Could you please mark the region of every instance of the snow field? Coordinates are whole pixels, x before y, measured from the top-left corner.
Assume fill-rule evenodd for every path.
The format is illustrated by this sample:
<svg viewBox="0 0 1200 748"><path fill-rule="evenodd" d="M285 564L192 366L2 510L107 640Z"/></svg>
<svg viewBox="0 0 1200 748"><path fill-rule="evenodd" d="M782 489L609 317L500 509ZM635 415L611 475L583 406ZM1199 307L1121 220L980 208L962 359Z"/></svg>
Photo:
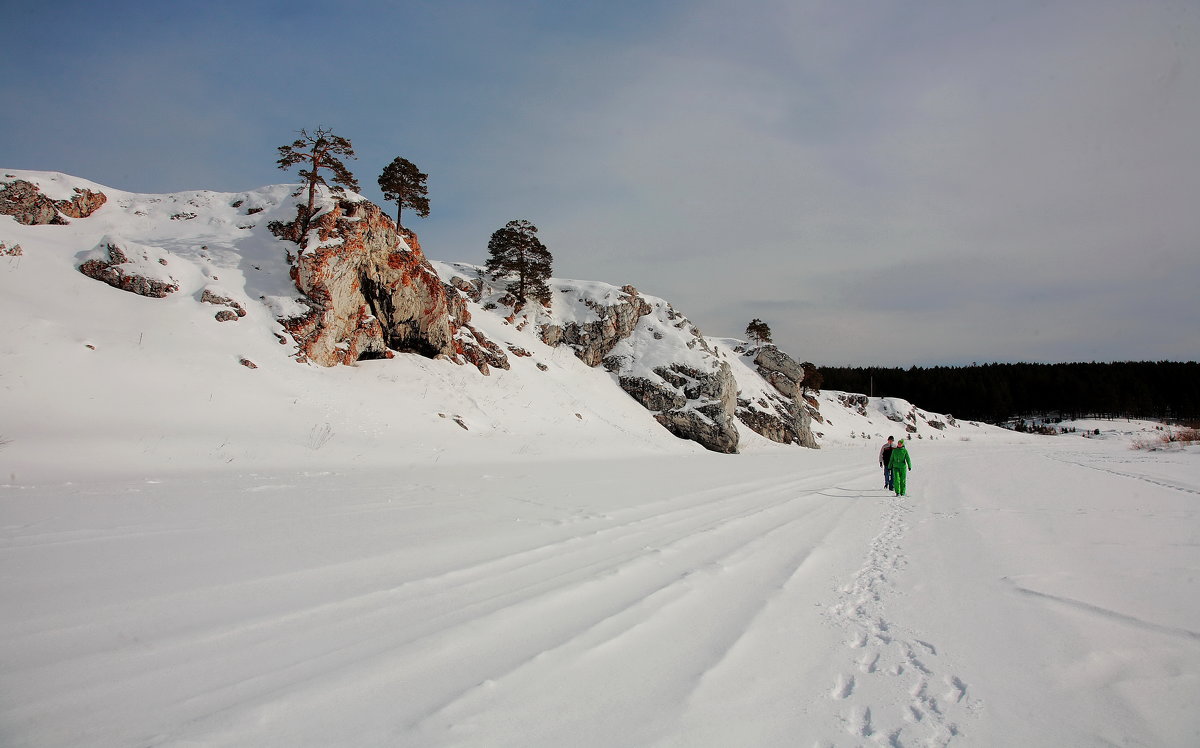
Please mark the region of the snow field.
<svg viewBox="0 0 1200 748"><path fill-rule="evenodd" d="M279 244L260 227L290 212L290 185L234 194L135 195L103 188L111 200L91 218L46 228L4 223L0 239L25 253L0 259L0 614L0 746L991 746L1200 746L1200 519L1200 449L1130 450L1154 425L1096 420L1076 424L1101 436L1032 437L967 422L937 430L930 415L889 397L846 408L835 393L821 393L821 451L784 447L742 430L743 455L716 455L670 435L601 371L476 307L473 323L499 344L533 352L485 378L471 367L407 356L330 369L298 365L276 338L278 314L296 304ZM160 250L181 290L166 299L139 298L81 276L74 267L106 235ZM884 490L875 457L884 436L907 434L903 420L912 412L910 496L900 501ZM247 317L223 324L199 298L208 287L245 304ZM20 172L57 197L95 184L63 175ZM581 293L616 293L608 284L578 282Z"/></svg>
<svg viewBox="0 0 1200 748"><path fill-rule="evenodd" d="M897 500L883 489L872 448L769 453L469 464L380 470L178 475L149 480L3 487L0 593L11 604L0 625L4 687L0 724L5 745L835 745L1190 745L1200 730L1193 708L1200 681L1196 451L1137 457L1137 474L1121 464L1131 453L1115 443L1061 438L991 448L952 442L913 446L912 496Z"/></svg>

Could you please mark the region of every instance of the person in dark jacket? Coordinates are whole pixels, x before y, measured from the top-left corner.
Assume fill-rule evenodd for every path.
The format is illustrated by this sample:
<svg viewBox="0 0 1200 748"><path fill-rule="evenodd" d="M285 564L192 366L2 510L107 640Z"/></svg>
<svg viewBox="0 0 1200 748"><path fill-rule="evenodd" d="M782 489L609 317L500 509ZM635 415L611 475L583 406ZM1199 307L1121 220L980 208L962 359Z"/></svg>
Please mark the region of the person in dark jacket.
<svg viewBox="0 0 1200 748"><path fill-rule="evenodd" d="M911 460L905 445L905 439L900 439L895 448L891 451L889 459L893 475L893 489L897 497L906 495L906 472L912 468Z"/></svg>
<svg viewBox="0 0 1200 748"><path fill-rule="evenodd" d="M890 463L890 455L895 445L893 436L888 436L887 440L881 449L879 455L879 465L883 468L885 485L885 489L893 490L893 475Z"/></svg>

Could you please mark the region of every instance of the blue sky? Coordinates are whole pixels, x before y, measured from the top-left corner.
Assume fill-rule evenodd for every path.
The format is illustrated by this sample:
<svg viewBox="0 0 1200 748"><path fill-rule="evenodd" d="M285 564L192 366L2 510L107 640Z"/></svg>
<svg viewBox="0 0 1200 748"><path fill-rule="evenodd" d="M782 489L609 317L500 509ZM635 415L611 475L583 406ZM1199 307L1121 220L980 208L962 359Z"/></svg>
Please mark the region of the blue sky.
<svg viewBox="0 0 1200 748"><path fill-rule="evenodd" d="M710 335L741 337L752 317L768 321L781 348L820 365L960 364L974 361L1195 360L1200 353L1200 6L1193 0L1016 0L1004 3L945 0L550 2L58 2L48 6L2 0L4 27L0 166L62 171L136 193L202 189L237 191L296 179L275 168L276 150L303 127L327 126L353 141L359 159L349 162L368 196L379 200L375 177L394 156L405 156L429 174L431 217L406 220L432 259L482 262L490 233L515 217L534 221L555 257L556 276L626 284L669 300Z"/></svg>

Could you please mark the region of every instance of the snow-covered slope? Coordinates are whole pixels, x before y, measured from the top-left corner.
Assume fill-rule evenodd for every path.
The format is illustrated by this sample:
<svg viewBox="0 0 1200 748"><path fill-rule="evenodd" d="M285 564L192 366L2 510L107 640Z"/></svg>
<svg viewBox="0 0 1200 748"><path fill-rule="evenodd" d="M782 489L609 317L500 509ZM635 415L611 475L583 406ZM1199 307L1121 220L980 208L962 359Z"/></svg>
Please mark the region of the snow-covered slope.
<svg viewBox="0 0 1200 748"><path fill-rule="evenodd" d="M201 192L138 196L62 175L4 170L0 175L33 181L50 193L69 194L75 186L104 191L110 200L92 216L62 225L25 226L0 215L0 239L11 253L0 257L0 437L10 442L0 453L0 474L20 480L144 469L266 468L278 464L398 464L453 461L460 450L507 459L546 453L637 452L689 453L699 448L668 435L602 371L583 366L570 351L544 347L532 332L504 328L505 338L538 352L538 361L514 356L511 369L483 377L475 368L408 355L346 367L324 368L299 364L289 357L293 347L276 319L298 308L283 244L265 230L266 220L291 214L289 184L234 194ZM83 275L75 268L101 244L116 237L132 246L151 248L152 263L180 286L165 298L150 298L120 291ZM242 304L247 315L231 322L217 322L215 314L226 307L200 301L206 289Z"/></svg>
<svg viewBox="0 0 1200 748"><path fill-rule="evenodd" d="M540 332L544 324L581 325L597 321L597 309L623 295L621 288L600 281L554 280L555 303L532 319L513 319L506 308L471 302L472 324L509 352L510 369L483 376L472 367L410 355L329 369L295 363L293 343L278 320L304 310L290 275L289 247L266 230L267 222L293 218L295 185L278 185L240 193L195 191L163 195L133 194L58 173L2 170L0 182L30 181L52 200L64 200L81 190L101 191L109 199L91 217L67 219L66 225L24 225L0 215L0 314L4 320L0 335L0 437L10 442L0 453L0 474L20 479L52 474L85 475L154 465L158 469L251 468L300 463L399 464L454 460L461 450L502 458L548 454L691 453L698 447L670 434L615 383L619 376L656 378L670 364L708 373L728 365L741 400L761 400L778 395L734 348L739 340L705 338L663 298L641 296L650 313L635 317L635 330L604 353L618 367L584 366L569 348L547 346ZM104 256L110 244L122 247L133 269L179 288L161 299L122 292L79 273L81 263ZM853 412L826 394L820 406L827 425L812 424L828 441L879 430L856 425ZM738 421L735 427L743 450L776 448ZM681 410L701 410L711 399L702 389ZM437 264L444 277L464 273L463 266Z"/></svg>
<svg viewBox="0 0 1200 748"><path fill-rule="evenodd" d="M551 278L551 303L516 306L501 284L490 281L481 267L460 263L434 263L444 279L474 300L473 319L501 315L505 324L536 330L544 343L571 346L582 361L609 370L620 387L654 413L657 421L682 438L694 439L715 451L736 451L744 440L758 435L740 416L746 411L743 402L761 403L764 409L779 405L778 421L795 420L788 407L798 410L793 397L781 395L744 361L738 361L737 340L706 338L695 325L665 299L645 294L630 286L618 287L609 283ZM775 438L776 442L815 445L797 438Z"/></svg>
<svg viewBox="0 0 1200 748"><path fill-rule="evenodd" d="M972 421L961 421L948 414L939 414L926 411L901 398L869 396L826 389L819 394L821 416L813 426L823 444L834 445L854 444L863 440L879 442L889 436L914 440L959 440L968 441L974 438L985 438L990 440L1028 442L1023 437L988 424Z"/></svg>

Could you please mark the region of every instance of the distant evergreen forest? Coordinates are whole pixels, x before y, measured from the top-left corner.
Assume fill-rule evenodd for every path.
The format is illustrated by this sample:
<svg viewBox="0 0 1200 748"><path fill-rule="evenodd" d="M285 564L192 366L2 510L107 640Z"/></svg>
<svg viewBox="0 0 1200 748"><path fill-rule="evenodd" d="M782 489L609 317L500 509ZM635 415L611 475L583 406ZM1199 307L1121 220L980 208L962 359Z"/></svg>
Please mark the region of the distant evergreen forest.
<svg viewBox="0 0 1200 748"><path fill-rule="evenodd" d="M999 423L1015 418L1039 416L1137 418L1169 420L1194 425L1200 421L1200 362L1137 362L1041 364L1023 363L921 368L843 367L817 367L823 378L823 388L886 397L901 397L927 410L969 420Z"/></svg>

